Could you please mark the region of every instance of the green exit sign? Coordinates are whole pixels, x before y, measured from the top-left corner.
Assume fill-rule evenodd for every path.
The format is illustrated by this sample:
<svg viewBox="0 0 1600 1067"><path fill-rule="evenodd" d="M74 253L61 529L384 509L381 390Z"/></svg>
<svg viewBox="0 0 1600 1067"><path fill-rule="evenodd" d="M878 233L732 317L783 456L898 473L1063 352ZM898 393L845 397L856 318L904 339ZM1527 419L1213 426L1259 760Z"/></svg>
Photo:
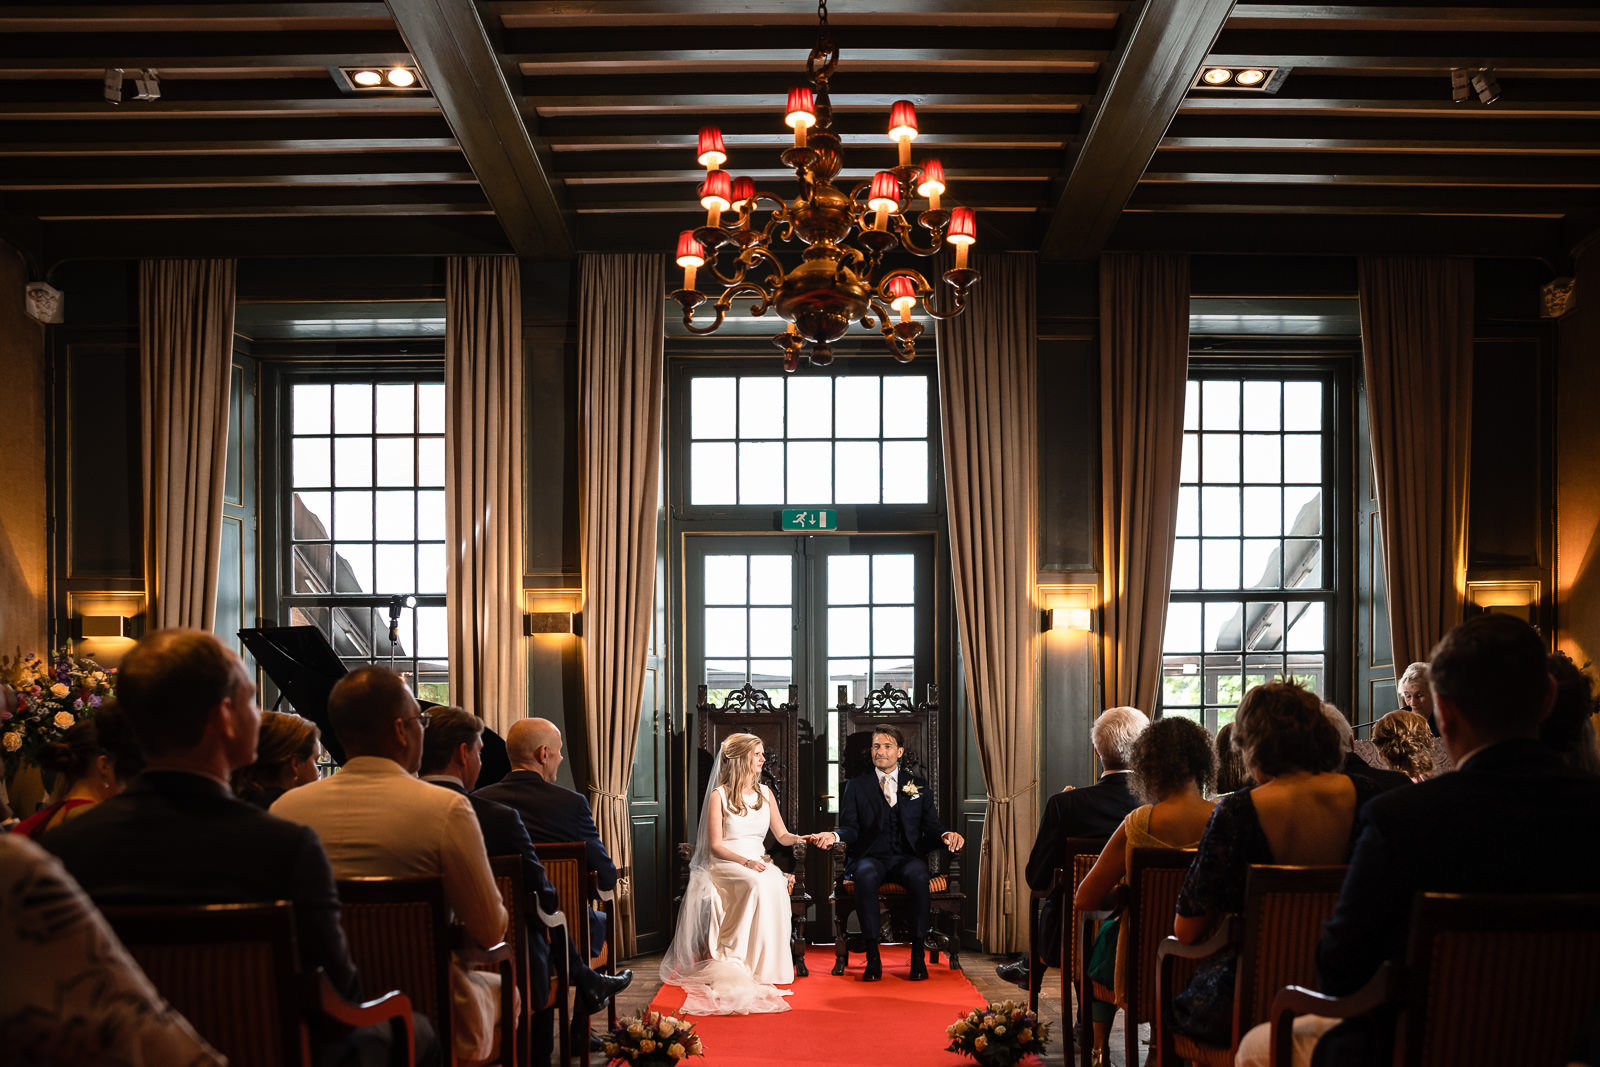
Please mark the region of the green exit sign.
<svg viewBox="0 0 1600 1067"><path fill-rule="evenodd" d="M782 509L782 530L811 532L822 531L833 531L837 529L837 512L832 509Z"/></svg>

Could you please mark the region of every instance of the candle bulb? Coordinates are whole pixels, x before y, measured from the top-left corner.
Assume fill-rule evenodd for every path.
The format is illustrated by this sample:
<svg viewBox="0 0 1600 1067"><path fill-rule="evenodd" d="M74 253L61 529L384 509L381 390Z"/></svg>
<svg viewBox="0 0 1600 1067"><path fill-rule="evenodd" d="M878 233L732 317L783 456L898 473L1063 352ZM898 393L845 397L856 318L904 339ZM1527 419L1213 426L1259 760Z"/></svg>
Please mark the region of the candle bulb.
<svg viewBox="0 0 1600 1067"><path fill-rule="evenodd" d="M916 114L912 102L902 100L894 103L891 110L889 137L898 142L898 163L902 168L910 165L910 143L918 134Z"/></svg>
<svg viewBox="0 0 1600 1067"><path fill-rule="evenodd" d="M958 207L952 211L946 240L955 246L955 268L959 270L967 268L968 249L975 241L975 214L970 208Z"/></svg>
<svg viewBox="0 0 1600 1067"><path fill-rule="evenodd" d="M890 306L899 312L899 321L905 323L910 321L911 311L916 301L914 284L909 277L902 275L891 279L888 287L893 297Z"/></svg>
<svg viewBox="0 0 1600 1067"><path fill-rule="evenodd" d="M872 228L880 231L886 229L888 215L899 209L898 198L899 192L898 181L892 172L880 171L874 174L869 193L868 207L876 213Z"/></svg>
<svg viewBox="0 0 1600 1067"><path fill-rule="evenodd" d="M676 257L677 264L684 268L684 290L694 290L697 269L705 263L704 247L696 239L692 230L681 231L677 246Z"/></svg>
<svg viewBox="0 0 1600 1067"><path fill-rule="evenodd" d="M794 129L795 147L806 147L807 131L816 121L814 97L811 89L802 87L791 89L788 97L786 122Z"/></svg>
<svg viewBox="0 0 1600 1067"><path fill-rule="evenodd" d="M941 163L936 159L929 159L925 164L917 192L928 199L930 211L938 211L940 198L945 189L945 176Z"/></svg>

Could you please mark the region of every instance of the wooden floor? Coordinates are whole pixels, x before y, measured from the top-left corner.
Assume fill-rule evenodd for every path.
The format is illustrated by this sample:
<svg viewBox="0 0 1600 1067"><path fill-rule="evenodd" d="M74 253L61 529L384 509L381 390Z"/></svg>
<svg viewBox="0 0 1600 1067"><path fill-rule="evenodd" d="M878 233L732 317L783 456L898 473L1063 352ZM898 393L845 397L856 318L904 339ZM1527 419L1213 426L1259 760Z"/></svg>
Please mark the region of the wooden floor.
<svg viewBox="0 0 1600 1067"><path fill-rule="evenodd" d="M1076 1062L1071 1052L1070 1027L1061 1026L1060 972L1053 969L1047 972L1040 998L1040 1013L1051 1025L1051 1048L1043 1060L1044 1067L1063 1067ZM982 996L992 1002L1022 999L1026 995L1019 987L995 975L995 965L1011 961L1016 956L993 956L976 953L963 953L962 962L966 976ZM635 972L633 984L617 998L619 1018L635 1014L647 1005L660 988L659 969L660 955L630 959L623 964ZM1117 1067L1127 1067L1125 1059L1123 1015L1118 1013L1111 1038L1112 1056L1110 1062ZM605 1062L601 1054L595 1053L589 1062L597 1067ZM1148 1053L1148 1045L1142 1041L1140 1060ZM1141 1027L1141 1035L1147 1042L1149 1027Z"/></svg>

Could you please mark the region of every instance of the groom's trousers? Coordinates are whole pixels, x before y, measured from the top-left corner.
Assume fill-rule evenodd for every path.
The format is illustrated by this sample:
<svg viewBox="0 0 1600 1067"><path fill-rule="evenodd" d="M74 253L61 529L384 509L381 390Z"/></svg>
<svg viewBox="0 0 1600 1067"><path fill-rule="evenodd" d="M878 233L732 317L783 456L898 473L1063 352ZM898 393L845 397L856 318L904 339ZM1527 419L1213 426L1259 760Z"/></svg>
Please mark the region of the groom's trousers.
<svg viewBox="0 0 1600 1067"><path fill-rule="evenodd" d="M900 856L886 861L871 857L862 857L856 861L854 874L856 909L862 932L870 944L880 941L881 923L879 889L888 880L905 888L910 903L914 944L920 945L929 933L930 917L929 872L925 860L919 856Z"/></svg>

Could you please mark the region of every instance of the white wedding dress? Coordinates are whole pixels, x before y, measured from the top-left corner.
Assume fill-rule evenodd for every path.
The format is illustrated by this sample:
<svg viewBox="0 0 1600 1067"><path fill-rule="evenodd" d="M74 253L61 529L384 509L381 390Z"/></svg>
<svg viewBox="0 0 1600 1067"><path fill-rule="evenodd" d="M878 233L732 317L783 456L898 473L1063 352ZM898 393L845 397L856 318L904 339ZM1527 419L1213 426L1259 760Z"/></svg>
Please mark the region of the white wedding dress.
<svg viewBox="0 0 1600 1067"><path fill-rule="evenodd" d="M697 848L674 939L661 965L662 982L686 989L683 1013L696 1015L770 1013L790 1010L783 998L791 992L774 986L791 984L795 978L789 938L791 921L787 884L783 873L770 862L759 872L736 862L710 856L702 826L701 847ZM746 859L762 859L764 840L769 828L772 796L763 789L761 808L751 807L756 794L745 796L746 812L738 815L725 807L720 789L712 789L707 798L707 808L714 804L722 816L723 846Z"/></svg>

